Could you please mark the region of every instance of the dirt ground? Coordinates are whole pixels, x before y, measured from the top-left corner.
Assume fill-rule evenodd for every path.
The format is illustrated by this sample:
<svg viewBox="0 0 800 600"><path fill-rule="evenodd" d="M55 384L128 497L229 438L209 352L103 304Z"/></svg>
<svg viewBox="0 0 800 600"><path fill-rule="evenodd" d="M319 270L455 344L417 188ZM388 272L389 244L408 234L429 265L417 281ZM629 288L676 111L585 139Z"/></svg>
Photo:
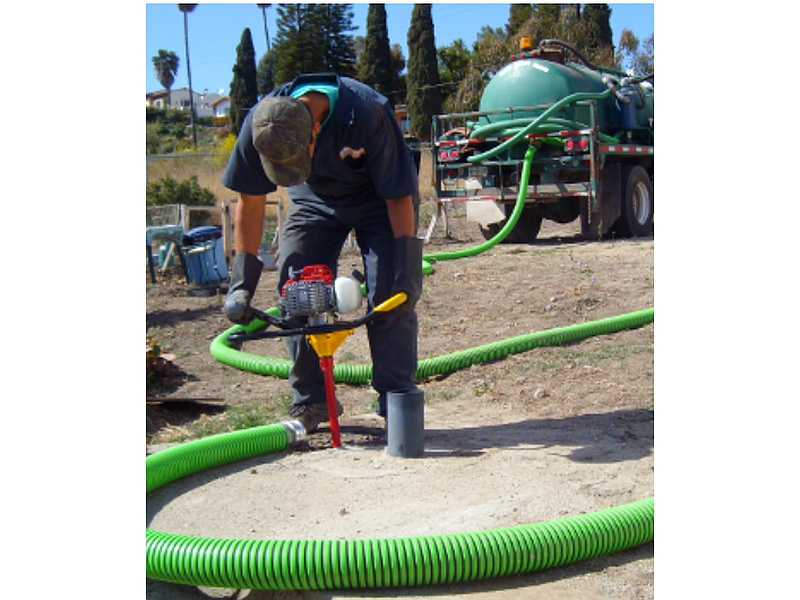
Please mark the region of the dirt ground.
<svg viewBox="0 0 800 600"><path fill-rule="evenodd" d="M387 537L480 530L543 521L603 509L654 495L654 324L642 327L561 346L537 349L418 382L425 394L425 457L401 459L386 454L381 419L373 414L376 395L367 385L337 384L337 396L346 409L341 418L343 449L332 449L327 425L293 452L238 463L187 478L147 495L147 527L187 535L246 538L322 538ZM437 262L417 307L420 320L419 357L440 355L509 337L631 312L654 305L654 238L590 241L578 237L579 225L544 222L538 241L529 245L502 244L476 257ZM171 269L154 285L147 279L147 330L173 357L175 372L159 388L147 388L147 452L159 451L167 433L194 419L240 404L269 403L284 411L290 393L286 380L256 375L221 364L209 354L210 341L230 326L221 313L222 293L207 296L187 285L177 269ZM325 592L276 592L203 588L146 580L147 598L161 600L192 598L450 598L454 596L497 600L527 598L607 598L648 599L654 597L654 545L650 543L628 551L530 575L455 585L380 591ZM484 241L476 224L457 217L450 220L450 238L438 224L425 253L466 249ZM359 328L334 355L337 363L368 363L365 332ZM262 308L275 306L275 272L264 271L254 304ZM252 342L245 351L285 358L281 341ZM339 266L343 272L360 267L358 254L346 248Z"/></svg>

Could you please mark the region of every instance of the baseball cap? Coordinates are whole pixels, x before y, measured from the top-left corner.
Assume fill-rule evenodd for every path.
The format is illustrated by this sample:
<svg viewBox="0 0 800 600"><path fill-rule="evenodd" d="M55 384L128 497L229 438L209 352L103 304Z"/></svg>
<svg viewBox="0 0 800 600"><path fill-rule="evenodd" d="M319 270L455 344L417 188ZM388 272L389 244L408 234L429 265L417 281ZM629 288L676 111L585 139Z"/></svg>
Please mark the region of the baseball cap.
<svg viewBox="0 0 800 600"><path fill-rule="evenodd" d="M291 97L266 97L256 106L252 120L252 141L261 156L262 164L269 179L277 185L287 187L306 181L311 171L311 161L309 147L312 137L312 121L309 111L301 101Z"/></svg>

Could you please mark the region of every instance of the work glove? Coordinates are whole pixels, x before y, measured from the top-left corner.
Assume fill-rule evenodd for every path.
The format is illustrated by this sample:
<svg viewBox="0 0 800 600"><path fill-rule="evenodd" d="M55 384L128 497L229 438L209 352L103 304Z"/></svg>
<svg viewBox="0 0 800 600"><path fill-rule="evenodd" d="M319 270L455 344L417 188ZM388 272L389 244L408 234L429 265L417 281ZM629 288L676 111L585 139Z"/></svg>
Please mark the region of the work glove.
<svg viewBox="0 0 800 600"><path fill-rule="evenodd" d="M260 278L263 268L263 264L255 255L243 252L235 253L230 278L228 292L223 308L226 317L233 323L243 325L252 321L254 317L250 305Z"/></svg>
<svg viewBox="0 0 800 600"><path fill-rule="evenodd" d="M402 292L407 293L407 301L398 307L398 310L413 310L422 293L422 269L423 239L410 236L395 238L393 251L395 276L392 291L392 295Z"/></svg>

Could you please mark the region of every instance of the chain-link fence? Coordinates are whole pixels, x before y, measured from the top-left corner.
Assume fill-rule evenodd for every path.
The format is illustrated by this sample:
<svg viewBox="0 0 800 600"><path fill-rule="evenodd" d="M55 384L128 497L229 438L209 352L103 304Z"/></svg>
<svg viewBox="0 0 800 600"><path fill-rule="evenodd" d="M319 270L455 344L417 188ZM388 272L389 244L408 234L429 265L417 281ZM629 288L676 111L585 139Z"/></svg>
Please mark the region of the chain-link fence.
<svg viewBox="0 0 800 600"><path fill-rule="evenodd" d="M177 203L164 206L147 206L147 228L181 225L184 231L203 225L217 225L222 229L226 256L232 257L232 221L238 195L222 185L221 181L229 156L225 154L171 154L167 155L147 155L146 177L148 185L168 177L178 182L183 182L195 177L200 188L209 189L216 201L215 206L195 206ZM268 195L262 243L265 252L275 248L279 239L281 220L288 203L288 196L282 187L276 192ZM422 222L427 222L434 211L426 199L434 195L430 145L420 147L421 159L419 178L420 195L423 199L420 218Z"/></svg>
<svg viewBox="0 0 800 600"><path fill-rule="evenodd" d="M222 185L221 181L229 156L225 154L171 154L169 155L147 155L147 182L151 183L168 176L180 182L195 176L200 187L210 190L215 197L219 206L228 200L236 199L236 194ZM421 155L420 178L420 193L423 198L434 195L432 178L431 149L429 145L423 145L420 149ZM275 195L281 197L281 189Z"/></svg>
<svg viewBox="0 0 800 600"><path fill-rule="evenodd" d="M186 231L204 225L216 225L222 229L226 256L233 257L232 221L238 194L224 187L221 181L229 156L225 154L171 154L169 155L147 155L146 175L148 184L170 178L180 183L195 177L200 188L210 191L215 199L215 206L194 206L190 204L172 204L164 206L147 206L147 227L161 227L167 225L179 225ZM270 249L276 244L280 218L287 198L284 190L280 190L268 196L265 217L263 247Z"/></svg>

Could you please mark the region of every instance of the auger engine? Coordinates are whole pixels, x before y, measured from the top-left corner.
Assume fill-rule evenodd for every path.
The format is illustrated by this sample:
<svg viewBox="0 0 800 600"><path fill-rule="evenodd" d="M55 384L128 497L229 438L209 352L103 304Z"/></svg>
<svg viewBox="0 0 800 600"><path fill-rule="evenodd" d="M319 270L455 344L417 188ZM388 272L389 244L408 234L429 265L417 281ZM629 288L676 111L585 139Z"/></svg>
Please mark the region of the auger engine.
<svg viewBox="0 0 800 600"><path fill-rule="evenodd" d="M407 293L400 292L371 309L367 314L352 321L338 320L338 314L352 312L360 308L362 301L361 285L364 277L355 270L351 276L334 278L330 268L324 265L311 265L298 270L290 269L288 279L282 287L280 303L283 315L279 318L267 312L252 309L256 318L264 322L264 328L248 332L243 329L230 333L227 339L231 343L236 344L248 339L257 339L288 336L304 335L318 356L325 383L326 398L333 448L341 447L341 438L338 420L335 390L333 356L336 350L356 328L393 309L407 301ZM267 331L269 325L274 325L278 331Z"/></svg>
<svg viewBox="0 0 800 600"><path fill-rule="evenodd" d="M330 269L325 265L310 265L298 270L290 269L289 278L281 289L281 305L286 317L302 319L311 325L334 323L337 315L352 312L361 307L362 297L359 279L363 278L355 271L352 276L341 276L334 278Z"/></svg>

